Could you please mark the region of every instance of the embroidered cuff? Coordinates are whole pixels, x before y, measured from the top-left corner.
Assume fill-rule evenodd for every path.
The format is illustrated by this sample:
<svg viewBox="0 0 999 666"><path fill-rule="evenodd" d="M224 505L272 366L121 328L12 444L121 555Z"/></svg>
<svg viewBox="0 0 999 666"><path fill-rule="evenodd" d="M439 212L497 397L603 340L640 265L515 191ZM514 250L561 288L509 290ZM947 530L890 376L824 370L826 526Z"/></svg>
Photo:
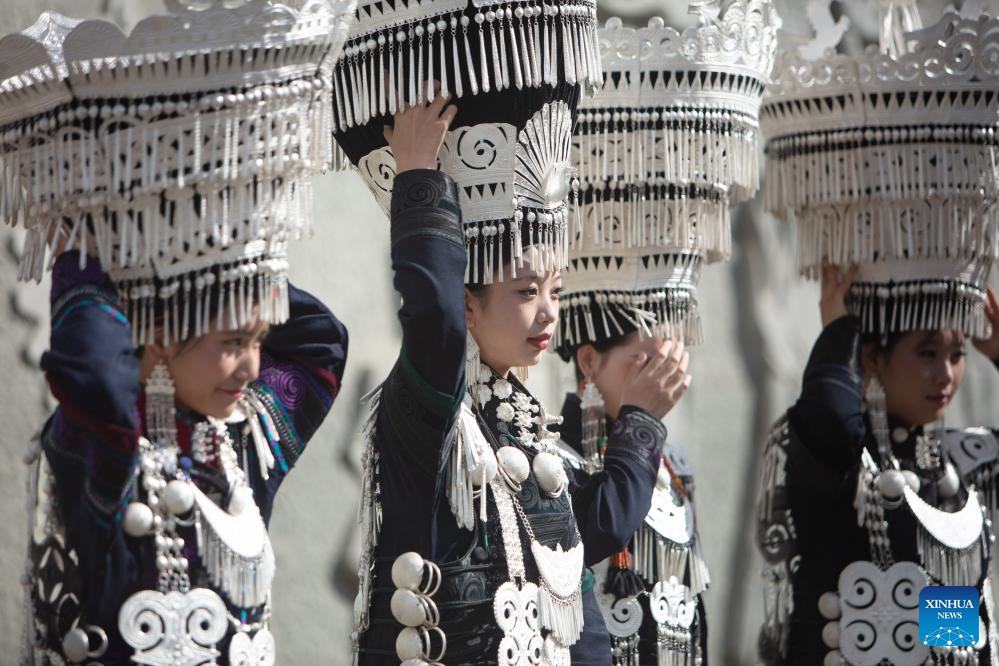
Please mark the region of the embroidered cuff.
<svg viewBox="0 0 999 666"><path fill-rule="evenodd" d="M61 254L56 260L53 267L50 297L50 303L54 304L65 296L70 289L84 285L107 292L110 298L114 298L114 292L110 285L107 275L103 270L98 259L94 257L88 257L84 268L80 269L80 255L78 251L68 251Z"/></svg>
<svg viewBox="0 0 999 666"><path fill-rule="evenodd" d="M464 240L460 225L461 213L459 196L456 184L450 177L439 171L419 169L407 171L397 175L394 182L391 207L391 242L393 246L415 236L436 236L464 247Z"/></svg>
<svg viewBox="0 0 999 666"><path fill-rule="evenodd" d="M605 457L620 457L634 460L644 465L654 474L658 473L659 461L667 433L665 425L651 414L643 409L630 405L626 405L621 408L617 419L611 424L608 440L608 446Z"/></svg>

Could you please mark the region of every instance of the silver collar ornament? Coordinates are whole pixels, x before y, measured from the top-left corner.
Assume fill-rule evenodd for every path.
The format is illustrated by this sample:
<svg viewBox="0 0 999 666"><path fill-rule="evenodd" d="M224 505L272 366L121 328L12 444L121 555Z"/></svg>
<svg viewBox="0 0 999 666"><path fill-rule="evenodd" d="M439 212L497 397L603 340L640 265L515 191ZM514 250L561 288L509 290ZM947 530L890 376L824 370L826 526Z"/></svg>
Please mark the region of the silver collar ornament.
<svg viewBox="0 0 999 666"><path fill-rule="evenodd" d="M229 663L252 657L252 663L268 666L275 663L274 643L267 626L271 584L276 566L268 535L236 454L226 423L212 419L196 424L192 436L192 455L205 465L217 460L229 484L228 512L222 509L201 491L180 466L176 436L173 386L165 366L159 363L147 382L146 421L155 443L140 437L138 475L146 501L133 500L126 508L122 526L130 538L153 538L156 548L157 589L139 591L127 599L118 613L119 629L124 640L135 650L132 661L153 666L193 666L214 662L220 655L218 644L233 625L237 637L229 642ZM198 540L197 553L213 588L191 588L190 563L185 555L185 541L179 529L192 526ZM263 622L250 626L231 616L220 592L237 608L263 608Z"/></svg>

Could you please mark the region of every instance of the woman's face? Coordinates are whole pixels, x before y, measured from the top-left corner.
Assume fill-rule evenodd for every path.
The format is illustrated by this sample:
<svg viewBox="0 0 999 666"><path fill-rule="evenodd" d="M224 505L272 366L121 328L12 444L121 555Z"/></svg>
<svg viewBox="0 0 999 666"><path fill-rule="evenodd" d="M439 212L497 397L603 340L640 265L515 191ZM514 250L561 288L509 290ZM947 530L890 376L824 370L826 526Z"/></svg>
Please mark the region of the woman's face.
<svg viewBox="0 0 999 666"><path fill-rule="evenodd" d="M950 330L916 331L903 335L889 352L876 352L876 373L885 389L887 411L893 416L912 426L925 425L941 418L957 391L963 379L965 368L965 339L962 332Z"/></svg>
<svg viewBox="0 0 999 666"><path fill-rule="evenodd" d="M468 328L479 347L482 361L503 377L511 368L536 365L550 345L550 340L555 331L559 312L559 294L562 288L562 281L559 272L535 272L526 267L517 271L517 278L494 283L475 293L466 291L466 313Z"/></svg>
<svg viewBox="0 0 999 666"><path fill-rule="evenodd" d="M582 345L577 351L577 362L588 380L595 383L604 400L605 413L609 419L616 419L620 410L624 389L636 362L641 357L652 358L664 343L663 337L642 337L635 331L625 336L620 343L604 352L599 352L591 345Z"/></svg>
<svg viewBox="0 0 999 666"><path fill-rule="evenodd" d="M248 384L256 379L259 373L261 343L268 330L268 324L256 317L243 328L235 330L213 330L207 334L182 343L175 343L157 350L166 364L175 385L175 399L178 405L206 416L224 419L232 415Z"/></svg>

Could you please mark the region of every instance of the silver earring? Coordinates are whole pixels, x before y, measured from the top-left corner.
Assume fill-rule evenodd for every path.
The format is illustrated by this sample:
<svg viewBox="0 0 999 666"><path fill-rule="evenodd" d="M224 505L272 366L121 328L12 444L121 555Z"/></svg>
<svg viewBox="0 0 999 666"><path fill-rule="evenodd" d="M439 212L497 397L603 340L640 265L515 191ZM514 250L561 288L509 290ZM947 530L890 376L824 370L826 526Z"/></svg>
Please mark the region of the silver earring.
<svg viewBox="0 0 999 666"><path fill-rule="evenodd" d="M593 381L588 378L580 402L582 430L581 444L587 470L590 474L602 469L602 458L606 445L606 424L605 403L602 395Z"/></svg>
<svg viewBox="0 0 999 666"><path fill-rule="evenodd" d="M864 399L872 430L881 458L882 466L887 465L893 456L890 442L886 408L886 397L883 386L875 376L869 380L865 393Z"/></svg>
<svg viewBox="0 0 999 666"><path fill-rule="evenodd" d="M175 401L175 387L166 365L161 361L156 364L145 385L146 401L145 410L148 434L158 449L176 442Z"/></svg>
<svg viewBox="0 0 999 666"><path fill-rule="evenodd" d="M466 336L466 358L465 371L466 387L474 403L478 405L479 401L478 396L478 386L485 380L481 375L481 362L480 351L478 346L470 332Z"/></svg>

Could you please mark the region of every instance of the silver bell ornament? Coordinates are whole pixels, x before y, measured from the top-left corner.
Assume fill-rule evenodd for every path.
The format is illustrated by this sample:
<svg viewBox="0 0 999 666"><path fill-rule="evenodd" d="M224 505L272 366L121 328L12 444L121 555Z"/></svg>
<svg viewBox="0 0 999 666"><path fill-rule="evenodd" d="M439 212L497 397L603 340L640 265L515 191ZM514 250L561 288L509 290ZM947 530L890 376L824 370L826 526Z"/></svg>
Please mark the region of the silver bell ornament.
<svg viewBox="0 0 999 666"><path fill-rule="evenodd" d="M473 485L478 488L487 486L496 476L498 472L498 463L496 454L490 448L482 453L479 460L469 468L468 475Z"/></svg>
<svg viewBox="0 0 999 666"><path fill-rule="evenodd" d="M78 627L71 630L63 637L62 644L63 653L70 662L75 663L83 662L89 656L90 648L88 635L84 629Z"/></svg>
<svg viewBox="0 0 999 666"><path fill-rule="evenodd" d="M519 489L520 484L527 479L530 473L530 463L525 453L516 447L510 446L502 446L496 453L497 460L500 468L506 479L508 479L514 489Z"/></svg>
<svg viewBox="0 0 999 666"><path fill-rule="evenodd" d="M423 624L428 620L426 607L418 595L409 589L399 589L395 591L391 597L390 606L393 617L401 624L407 627L417 627Z"/></svg>
<svg viewBox="0 0 999 666"><path fill-rule="evenodd" d="M415 628L411 627L407 627L400 632L396 641L396 652L400 660L420 659L425 656L429 646L424 645L424 641L419 631Z"/></svg>
<svg viewBox="0 0 999 666"><path fill-rule="evenodd" d="M902 474L908 487L914 492L918 494L921 487L921 482L919 476L914 472L910 470L903 470Z"/></svg>
<svg viewBox="0 0 999 666"><path fill-rule="evenodd" d="M413 591L419 591L424 577L424 558L415 552L407 552L398 556L392 566L391 574L393 583L397 588L406 589Z"/></svg>
<svg viewBox="0 0 999 666"><path fill-rule="evenodd" d="M825 624L821 633L823 642L828 648L837 649L840 647L840 640L841 632L840 623L835 621Z"/></svg>
<svg viewBox="0 0 999 666"><path fill-rule="evenodd" d="M560 458L546 451L542 451L536 455L532 464L532 468L540 488L551 496L556 497L562 494L568 485L568 478Z"/></svg>
<svg viewBox="0 0 999 666"><path fill-rule="evenodd" d="M143 502L130 502L126 508L122 524L126 534L134 538L140 538L149 535L153 529L154 519L154 515L151 508Z"/></svg>
<svg viewBox="0 0 999 666"><path fill-rule="evenodd" d="M900 498L907 483L906 479L901 471L897 470L886 470L879 475L876 482L878 490L885 499L892 500L896 500Z"/></svg>
<svg viewBox="0 0 999 666"><path fill-rule="evenodd" d="M195 500L194 493L188 482L177 480L171 480L162 492L161 497L168 511L175 516L181 516L187 513L193 508Z"/></svg>
<svg viewBox="0 0 999 666"><path fill-rule="evenodd" d="M841 616L841 612L839 596L836 592L826 592L819 597L818 604L818 609L822 617L828 620L836 620Z"/></svg>

